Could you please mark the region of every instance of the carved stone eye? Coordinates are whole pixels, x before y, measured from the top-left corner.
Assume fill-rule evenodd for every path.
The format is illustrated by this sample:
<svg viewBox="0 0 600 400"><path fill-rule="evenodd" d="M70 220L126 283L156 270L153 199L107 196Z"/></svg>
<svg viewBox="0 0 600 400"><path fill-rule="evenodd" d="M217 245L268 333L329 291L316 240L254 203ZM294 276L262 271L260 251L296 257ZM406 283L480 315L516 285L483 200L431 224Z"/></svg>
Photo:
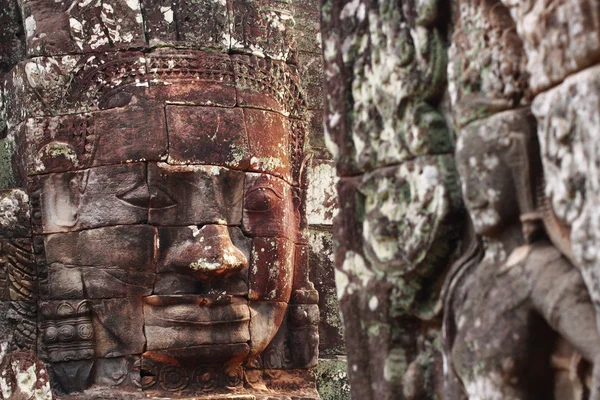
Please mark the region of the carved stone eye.
<svg viewBox="0 0 600 400"><path fill-rule="evenodd" d="M161 209L170 208L176 206L177 202L169 195L164 191L158 188L153 188L151 192L149 204L149 208L154 209Z"/></svg>
<svg viewBox="0 0 600 400"><path fill-rule="evenodd" d="M272 209L280 200L280 198L274 190L268 187L259 187L248 192L245 198L245 207L248 211L257 212L266 212Z"/></svg>

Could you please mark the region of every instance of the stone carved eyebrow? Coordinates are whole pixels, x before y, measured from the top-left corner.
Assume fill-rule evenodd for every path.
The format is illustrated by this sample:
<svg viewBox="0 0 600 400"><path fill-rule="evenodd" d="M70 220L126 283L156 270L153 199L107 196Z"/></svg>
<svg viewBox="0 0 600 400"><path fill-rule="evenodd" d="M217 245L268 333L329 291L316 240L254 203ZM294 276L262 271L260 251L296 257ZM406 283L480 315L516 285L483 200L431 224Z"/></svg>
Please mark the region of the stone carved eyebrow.
<svg viewBox="0 0 600 400"><path fill-rule="evenodd" d="M268 190L273 192L277 197L283 200L284 196L281 191L272 185L268 184L263 184L257 185L256 183L254 186L247 191L245 196L248 196L255 192Z"/></svg>
<svg viewBox="0 0 600 400"><path fill-rule="evenodd" d="M269 190L273 192L279 199L284 199L284 195L282 191L275 186L270 180L264 176L259 177L250 189L249 188L244 196L247 196L254 192L261 190Z"/></svg>

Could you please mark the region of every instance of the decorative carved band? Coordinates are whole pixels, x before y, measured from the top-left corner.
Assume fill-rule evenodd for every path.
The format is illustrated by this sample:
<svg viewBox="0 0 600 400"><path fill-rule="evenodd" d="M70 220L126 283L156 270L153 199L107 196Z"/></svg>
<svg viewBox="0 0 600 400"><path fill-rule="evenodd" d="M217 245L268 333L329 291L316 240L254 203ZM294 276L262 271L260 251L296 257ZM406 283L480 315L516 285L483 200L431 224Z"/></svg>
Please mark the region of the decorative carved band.
<svg viewBox="0 0 600 400"><path fill-rule="evenodd" d="M46 302L40 303L39 308L40 315L42 320L41 325L42 335L48 360L54 362L89 359L93 357L94 353L94 335L91 317L91 307L89 301L62 301L60 302Z"/></svg>

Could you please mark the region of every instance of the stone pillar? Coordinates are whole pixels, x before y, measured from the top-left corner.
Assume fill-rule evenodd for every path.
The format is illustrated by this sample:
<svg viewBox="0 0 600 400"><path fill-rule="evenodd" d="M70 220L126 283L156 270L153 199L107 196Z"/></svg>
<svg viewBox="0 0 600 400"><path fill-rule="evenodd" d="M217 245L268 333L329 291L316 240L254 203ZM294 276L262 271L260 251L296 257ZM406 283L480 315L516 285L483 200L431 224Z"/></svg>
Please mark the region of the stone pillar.
<svg viewBox="0 0 600 400"><path fill-rule="evenodd" d="M460 190L453 159L453 135L443 112L447 59L445 40L448 8L442 1L350 1L326 0L321 2L322 39L325 68L325 116L326 142L336 161L340 211L334 223L336 283L343 316L352 398L366 400L439 398L441 394L440 313L441 304L440 291L445 273L460 248L463 220Z"/></svg>

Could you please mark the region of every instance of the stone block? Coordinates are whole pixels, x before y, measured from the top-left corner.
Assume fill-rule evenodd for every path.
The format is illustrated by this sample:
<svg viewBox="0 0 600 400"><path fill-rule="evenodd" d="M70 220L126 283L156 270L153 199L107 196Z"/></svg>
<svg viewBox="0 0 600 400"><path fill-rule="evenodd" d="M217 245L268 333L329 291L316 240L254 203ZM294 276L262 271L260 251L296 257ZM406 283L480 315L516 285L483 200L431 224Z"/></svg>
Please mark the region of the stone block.
<svg viewBox="0 0 600 400"><path fill-rule="evenodd" d="M6 131L6 136L0 140L0 187L2 190L25 187L26 167L25 125L26 123L22 122ZM2 104L0 99L0 124L4 124L1 108Z"/></svg>
<svg viewBox="0 0 600 400"><path fill-rule="evenodd" d="M159 245L157 251L157 274L154 286L154 295L181 295L185 294L206 295L213 293L224 293L235 296L248 296L248 271L247 267L235 272L214 277L198 274L192 267L202 256L208 246L213 247L208 242L213 239L200 235L199 230L195 225L191 227L159 227L157 241ZM240 251L247 265L250 255L251 240L245 237L237 227L228 227L231 244L235 249L228 248L222 249L222 254Z"/></svg>
<svg viewBox="0 0 600 400"><path fill-rule="evenodd" d="M315 158L326 159L332 159L333 157L331 153L327 150L327 146L325 141L324 124L323 117L324 119L324 113L322 109L317 109L315 110L308 110L306 114L306 139L311 152L313 153Z"/></svg>
<svg viewBox="0 0 600 400"><path fill-rule="evenodd" d="M254 300L287 302L291 294L294 269L294 253L295 247L293 243L286 239L274 237L257 237L253 239L249 270L249 299Z"/></svg>
<svg viewBox="0 0 600 400"><path fill-rule="evenodd" d="M37 347L37 308L35 302L13 301L4 301L0 300L0 314L6 317L0 320L0 340L3 347L6 346L6 352L23 351L36 351Z"/></svg>
<svg viewBox="0 0 600 400"><path fill-rule="evenodd" d="M99 358L95 359L93 375L93 384L103 388L116 389L120 391L136 392L142 389L138 386L140 378L139 368L135 366L140 364L140 356L135 355L133 356L106 358Z"/></svg>
<svg viewBox="0 0 600 400"><path fill-rule="evenodd" d="M448 89L455 125L460 127L474 120L484 118L500 111L506 110L528 103L531 98L528 81L528 74L526 69L527 57L523 48L522 38L517 35L515 24L508 10L500 0L459 0L456 5L455 26L448 55Z"/></svg>
<svg viewBox="0 0 600 400"><path fill-rule="evenodd" d="M0 238L22 238L31 236L29 196L23 189L7 189L5 190L0 190Z"/></svg>
<svg viewBox="0 0 600 400"><path fill-rule="evenodd" d="M30 181L30 195L39 201L40 207L33 208L34 226L34 233L45 233L65 232L114 225L143 223L148 220L148 190L146 184L146 165L142 163L96 167L87 170L34 176Z"/></svg>
<svg viewBox="0 0 600 400"><path fill-rule="evenodd" d="M249 149L251 156L249 170L253 171L269 173L280 177L291 183L291 147L292 131L288 119L277 113L260 110L244 109L244 118L248 137Z"/></svg>
<svg viewBox="0 0 600 400"><path fill-rule="evenodd" d="M321 43L319 6L319 2L314 0L291 0L291 8L294 13L294 20L295 22L294 29L296 37L298 52L304 52L321 53Z"/></svg>
<svg viewBox="0 0 600 400"><path fill-rule="evenodd" d="M306 103L299 85L299 76L296 68L283 62L251 56L235 55L231 57L233 62L237 97L237 104L242 107L256 108L278 112L285 116L299 117L305 107Z"/></svg>
<svg viewBox="0 0 600 400"><path fill-rule="evenodd" d="M99 53L87 55L70 55L51 57L37 57L21 62L7 75L4 89L8 127L14 126L28 117L49 116L64 114L74 114L124 106L136 99L142 98L148 85L146 73L146 60L143 53L134 51Z"/></svg>
<svg viewBox="0 0 600 400"><path fill-rule="evenodd" d="M24 32L24 28L20 22L19 15L19 10L17 0L10 0L3 3L3 7L0 11L0 24L3 28L0 34L0 74L8 71L23 58L25 53Z"/></svg>
<svg viewBox="0 0 600 400"><path fill-rule="evenodd" d="M312 53L300 52L298 58L298 68L303 89L306 96L307 105L309 109L323 109L323 85L324 67L321 53Z"/></svg>
<svg viewBox="0 0 600 400"><path fill-rule="evenodd" d="M212 107L167 106L167 123L169 134L169 154L168 163L173 164L204 164L217 165L230 168L244 170L248 168L250 160L248 141L244 120L244 115L241 109L237 108L232 109Z"/></svg>
<svg viewBox="0 0 600 400"><path fill-rule="evenodd" d="M600 150L598 110L600 106L600 66L595 66L568 77L562 84L535 97L532 110L538 122L538 134L544 171L546 204L545 205L545 218L550 236L557 247L582 269L582 275L598 312L600 275L598 269L600 258L598 243L600 230L600 217L597 206L600 201L600 181L596 178L600 173ZM579 18L576 6L574 20Z"/></svg>
<svg viewBox="0 0 600 400"><path fill-rule="evenodd" d="M27 52L28 56L49 55L59 55L105 51L110 51L143 47L145 42L140 4L138 0L129 1L125 0L79 1L73 3L63 0L49 2L42 0L20 0L26 34Z"/></svg>
<svg viewBox="0 0 600 400"><path fill-rule="evenodd" d="M221 300L212 300L194 296L152 296L145 299L144 310L144 330L147 340L147 351L178 349L206 345L240 343L246 343L251 339L249 330L250 316L247 301L242 297L231 297Z"/></svg>
<svg viewBox="0 0 600 400"><path fill-rule="evenodd" d="M149 216L149 223L159 225L190 225L216 224L241 225L244 177L244 173L215 166L185 165L179 166L162 163L149 163L148 168L148 181L150 193Z"/></svg>
<svg viewBox="0 0 600 400"><path fill-rule="evenodd" d="M156 0L141 0L143 11L147 37L151 46L158 46L168 44L198 48L206 48L212 50L228 51L230 44L228 7L226 1L201 0L203 1L187 0L160 1Z"/></svg>
<svg viewBox="0 0 600 400"><path fill-rule="evenodd" d="M260 174L248 173L246 175L244 201L243 224L243 232L253 237L259 236L263 237L284 238L295 241L299 224L299 216L294 206L292 188L287 182L267 174Z"/></svg>
<svg viewBox="0 0 600 400"><path fill-rule="evenodd" d="M364 239L364 249L366 257L377 270L397 276L407 276L412 273L425 278L446 261L460 238L460 233L456 228L462 218L462 199L459 187L459 180L452 156L446 155L421 157L394 167L383 168L365 176L359 188L364 200L364 218L360 231ZM410 280L416 280L413 274Z"/></svg>
<svg viewBox="0 0 600 400"><path fill-rule="evenodd" d="M43 236L43 242L47 264L57 263L70 266L102 267L120 269L127 271L137 271L149 272L154 271L153 262L155 234L154 228L146 225L136 226L116 226L87 230L76 232L52 234Z"/></svg>
<svg viewBox="0 0 600 400"><path fill-rule="evenodd" d="M332 400L351 399L350 386L348 381L347 362L344 358L338 358L336 359L320 359L316 371L317 389L322 400Z"/></svg>
<svg viewBox="0 0 600 400"><path fill-rule="evenodd" d="M334 266L333 236L331 232L325 231L309 230L309 263L310 279L314 284L315 288L319 293L319 309L320 313L319 332L319 353L321 357L336 356L345 354L343 334L343 329L336 289Z"/></svg>
<svg viewBox="0 0 600 400"><path fill-rule="evenodd" d="M129 107L125 110L113 109L86 114L44 118L28 119L26 126L27 155L28 175L53 172L60 172L134 161L159 161L167 157L167 136L165 126L164 107L160 105L148 105L141 107Z"/></svg>
<svg viewBox="0 0 600 400"><path fill-rule="evenodd" d="M527 70L529 74L529 82L532 90L537 93L559 83L569 75L600 61L600 11L594 1L588 0L566 1L536 0L524 2L517 0L501 0L510 10L511 14L516 22L517 32L522 40L527 58Z"/></svg>
<svg viewBox="0 0 600 400"><path fill-rule="evenodd" d="M158 272L154 287L154 295L176 295L185 294L208 295L212 293L224 293L235 296L248 296L248 271L247 267L239 271L214 279L196 275L190 266L190 261L186 264L184 260L191 253L197 252L196 247L206 245L198 235L194 236L197 227L158 227L158 237L157 268ZM250 260L251 239L244 236L238 227L228 227L229 235L234 247L243 254L245 260Z"/></svg>
<svg viewBox="0 0 600 400"><path fill-rule="evenodd" d="M51 382L53 382L57 391L62 394L67 394L75 392L81 392L88 388L93 383L93 375L92 370L94 366L95 360L71 360L67 362L60 362L50 363L49 369L51 377Z"/></svg>
<svg viewBox="0 0 600 400"><path fill-rule="evenodd" d="M94 355L94 349L97 338L96 331L92 324L91 303L86 300L55 300L38 302L38 333L41 344L38 350L41 359L55 363L61 363L68 361L91 360Z"/></svg>
<svg viewBox="0 0 600 400"><path fill-rule="evenodd" d="M231 42L230 49L236 52L243 52L261 57L267 57L275 60L290 61L294 60L295 52L295 40L293 34L294 19L288 3L275 0L231 0L232 25L231 32Z"/></svg>
<svg viewBox="0 0 600 400"><path fill-rule="evenodd" d="M139 298L122 298L118 299L113 299L91 300L93 311L93 321L95 357L113 357L133 355L143 353L146 345L146 338L144 334L144 322L142 318L143 312L142 300Z"/></svg>
<svg viewBox="0 0 600 400"><path fill-rule="evenodd" d="M254 356L263 352L267 346L271 344L281 325L285 317L288 304L280 302L249 301L250 317L250 325L249 325L251 341L250 342L250 355ZM280 348L278 354L285 349Z"/></svg>
<svg viewBox="0 0 600 400"><path fill-rule="evenodd" d="M48 279L40 282L40 297L48 299L84 299L113 298L147 296L152 293L155 279L155 272L145 272L115 268L66 266L61 264L53 264L46 267Z"/></svg>

